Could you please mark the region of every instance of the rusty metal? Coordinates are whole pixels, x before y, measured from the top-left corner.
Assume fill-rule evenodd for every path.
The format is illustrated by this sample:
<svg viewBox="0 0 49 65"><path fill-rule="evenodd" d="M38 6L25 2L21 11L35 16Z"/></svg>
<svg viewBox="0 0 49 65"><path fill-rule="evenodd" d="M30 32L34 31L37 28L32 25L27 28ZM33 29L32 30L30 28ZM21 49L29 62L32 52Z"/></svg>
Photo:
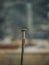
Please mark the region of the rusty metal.
<svg viewBox="0 0 49 65"><path fill-rule="evenodd" d="M25 33L26 29L22 29L21 32L22 30L22 47L21 58L21 64L19 65L23 65L23 58L24 50L25 38Z"/></svg>

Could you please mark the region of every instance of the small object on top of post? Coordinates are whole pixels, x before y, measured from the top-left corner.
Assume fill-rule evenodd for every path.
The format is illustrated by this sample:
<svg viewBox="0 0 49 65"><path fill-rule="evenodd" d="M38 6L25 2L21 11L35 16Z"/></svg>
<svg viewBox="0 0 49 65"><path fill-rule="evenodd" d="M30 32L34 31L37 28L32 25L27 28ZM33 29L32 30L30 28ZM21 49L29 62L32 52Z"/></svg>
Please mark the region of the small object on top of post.
<svg viewBox="0 0 49 65"><path fill-rule="evenodd" d="M24 50L25 38L25 33L26 29L22 29L21 32L22 30L22 47L21 58L21 64L19 65L23 65L23 56Z"/></svg>

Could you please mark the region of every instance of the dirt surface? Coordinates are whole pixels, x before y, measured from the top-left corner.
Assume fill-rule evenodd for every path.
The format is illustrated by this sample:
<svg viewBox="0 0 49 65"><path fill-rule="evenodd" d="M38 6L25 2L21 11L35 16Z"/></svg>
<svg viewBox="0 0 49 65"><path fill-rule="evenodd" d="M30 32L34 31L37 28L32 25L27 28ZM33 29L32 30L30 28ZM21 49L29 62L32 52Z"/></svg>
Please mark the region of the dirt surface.
<svg viewBox="0 0 49 65"><path fill-rule="evenodd" d="M33 48L31 52L30 53L30 49L28 52L24 51L23 61L23 65L49 65L49 49L38 49L34 51L33 52ZM21 49L20 48L18 49L8 49L8 50L6 49L2 50L4 49L0 49L0 65L20 65L21 55Z"/></svg>

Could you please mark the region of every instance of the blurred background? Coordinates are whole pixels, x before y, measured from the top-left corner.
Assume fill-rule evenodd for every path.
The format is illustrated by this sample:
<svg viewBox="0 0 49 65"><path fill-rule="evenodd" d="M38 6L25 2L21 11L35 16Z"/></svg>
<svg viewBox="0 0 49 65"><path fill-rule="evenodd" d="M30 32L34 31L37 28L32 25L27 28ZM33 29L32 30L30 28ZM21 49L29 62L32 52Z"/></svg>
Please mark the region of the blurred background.
<svg viewBox="0 0 49 65"><path fill-rule="evenodd" d="M0 39L5 37L8 36L13 36L11 37L15 38L15 36L19 39L21 33L18 32L20 28L26 28L27 30L27 38L31 39L34 38L48 39L49 35L49 1L47 0L0 0ZM16 35L17 33L17 37Z"/></svg>
<svg viewBox="0 0 49 65"><path fill-rule="evenodd" d="M20 65L21 56L20 52L21 53L22 36L21 28L22 29L27 29L26 33L26 37L24 50L24 57L23 61L24 59L23 65L49 65L49 0L0 0L0 44L11 44L12 46L12 43L14 47L14 45L18 45L19 48L17 49L7 49L9 50L5 49L0 49L0 64L3 65ZM5 45L6 49L8 46L6 47ZM1 45L0 47L2 47Z"/></svg>

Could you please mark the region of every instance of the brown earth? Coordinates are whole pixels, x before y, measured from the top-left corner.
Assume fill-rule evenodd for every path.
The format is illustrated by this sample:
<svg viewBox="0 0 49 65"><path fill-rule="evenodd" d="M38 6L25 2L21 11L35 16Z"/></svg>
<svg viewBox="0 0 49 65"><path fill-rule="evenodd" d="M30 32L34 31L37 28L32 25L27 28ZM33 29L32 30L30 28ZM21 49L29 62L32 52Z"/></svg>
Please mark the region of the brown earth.
<svg viewBox="0 0 49 65"><path fill-rule="evenodd" d="M23 65L49 65L49 50L45 50L47 49L43 50L45 49L42 50L42 49L37 52L25 53L24 52L23 61ZM4 50L0 49L0 65L20 65L21 58L21 54L19 52L18 53L16 49L14 50Z"/></svg>

